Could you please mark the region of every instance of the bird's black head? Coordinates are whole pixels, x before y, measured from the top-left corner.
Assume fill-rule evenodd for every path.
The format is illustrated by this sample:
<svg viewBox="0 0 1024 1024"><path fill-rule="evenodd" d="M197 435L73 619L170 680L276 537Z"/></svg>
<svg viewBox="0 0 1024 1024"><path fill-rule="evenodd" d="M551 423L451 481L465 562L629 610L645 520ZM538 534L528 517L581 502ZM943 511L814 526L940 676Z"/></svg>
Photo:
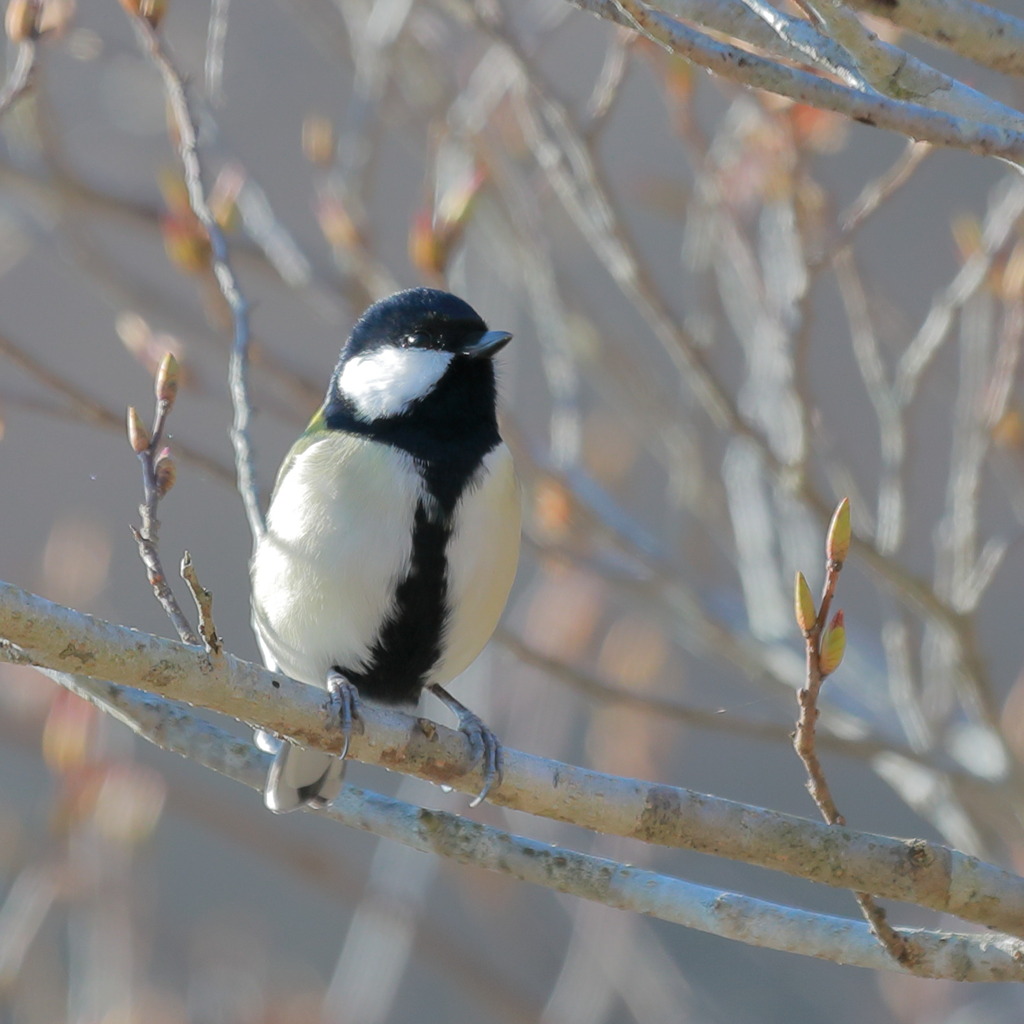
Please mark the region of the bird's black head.
<svg viewBox="0 0 1024 1024"><path fill-rule="evenodd" d="M359 318L343 348L328 391L325 413L327 426L371 435L412 451L416 445L451 442L482 431L497 436L495 410L496 396L492 358L512 337L506 332L491 331L470 305L455 296L435 289L419 288L399 292L374 304Z"/></svg>

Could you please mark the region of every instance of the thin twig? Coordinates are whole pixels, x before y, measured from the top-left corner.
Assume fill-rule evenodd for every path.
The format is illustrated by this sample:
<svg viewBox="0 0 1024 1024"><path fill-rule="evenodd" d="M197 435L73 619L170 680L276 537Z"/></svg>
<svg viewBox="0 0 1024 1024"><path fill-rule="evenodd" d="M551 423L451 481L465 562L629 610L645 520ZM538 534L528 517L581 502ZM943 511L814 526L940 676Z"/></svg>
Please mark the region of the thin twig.
<svg viewBox="0 0 1024 1024"><path fill-rule="evenodd" d="M213 0L210 6L210 14L208 24L206 53L204 67L206 91L214 105L223 104L223 72L230 0Z"/></svg>
<svg viewBox="0 0 1024 1024"><path fill-rule="evenodd" d="M818 699L825 676L821 669L820 648L822 636L829 621L828 617L842 563L830 562L827 568L820 607L812 627L804 632L807 670L806 685L798 691L799 714L794 737L794 747L808 774L808 788L825 821L831 825L845 825L845 821L838 810L816 751L816 726L819 715Z"/></svg>
<svg viewBox="0 0 1024 1024"><path fill-rule="evenodd" d="M187 550L183 556L180 569L180 573L191 593L197 608L199 631L206 649L211 655L219 655L222 651L222 642L216 630L212 615L212 593L201 585L189 552Z"/></svg>
<svg viewBox="0 0 1024 1024"><path fill-rule="evenodd" d="M172 356L166 355L157 379L157 398L152 428L147 438L134 407L129 410L129 439L138 456L142 468L143 488L143 500L139 507L141 526L131 528L155 595L173 624L182 642L193 645L199 644L200 640L181 608L168 582L159 551L159 523L157 510L160 499L172 485L174 468L168 451L161 448L167 418L172 408L177 387L176 366ZM175 378L170 386L166 385L166 370L170 365Z"/></svg>
<svg viewBox="0 0 1024 1024"><path fill-rule="evenodd" d="M851 243L852 237L875 212L904 185L908 182L923 162L935 149L930 144L909 140L900 155L883 174L869 182L855 199L837 218L838 233L823 252L809 262L809 272L814 272L832 260L840 251Z"/></svg>
<svg viewBox="0 0 1024 1024"><path fill-rule="evenodd" d="M182 76L173 63L159 34L145 18L134 15L131 20L143 49L160 73L179 140L178 148L191 208L208 234L211 248L212 267L219 288L231 312L234 338L230 362L229 377L234 416L230 434L235 453L238 486L254 543L261 537L265 529L256 482L254 458L249 431L252 410L248 382L248 353L250 338L248 306L230 263L230 254L224 234L209 208L202 177L202 166L199 158L197 132Z"/></svg>
<svg viewBox="0 0 1024 1024"><path fill-rule="evenodd" d="M837 613L834 619L829 618L838 580L849 546L849 504L845 502L839 506L830 526L827 544L828 558L822 596L816 616L810 624L805 621L806 609L801 608L803 576L798 578L798 616L803 627L806 657L806 685L798 691L799 714L794 737L794 747L808 774L808 789L827 825L842 826L846 823L836 804L816 750L815 730L818 717L818 700L824 679L838 666L845 645L844 632L839 645L830 645L830 633L838 638L842 625L842 612ZM885 911L869 892L855 890L854 895L872 933L897 963L914 973L918 973L922 949L888 924ZM846 535L837 540L840 532Z"/></svg>
<svg viewBox="0 0 1024 1024"><path fill-rule="evenodd" d="M586 121L583 133L590 142L594 141L608 121L618 99L621 95L629 65L629 55L636 37L631 33L622 31L613 35L606 50L604 63L586 105Z"/></svg>
<svg viewBox="0 0 1024 1024"><path fill-rule="evenodd" d="M28 39L19 44L14 64L8 77L0 91L0 119L4 116L13 105L17 99L29 90L35 66L37 53L37 46L34 40Z"/></svg>

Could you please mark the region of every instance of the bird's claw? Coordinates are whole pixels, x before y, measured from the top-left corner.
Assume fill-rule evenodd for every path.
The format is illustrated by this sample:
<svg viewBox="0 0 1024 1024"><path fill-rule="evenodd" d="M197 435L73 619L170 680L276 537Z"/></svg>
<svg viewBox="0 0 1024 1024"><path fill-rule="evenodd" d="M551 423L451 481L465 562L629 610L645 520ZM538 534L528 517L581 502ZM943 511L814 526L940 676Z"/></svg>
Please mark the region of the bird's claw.
<svg viewBox="0 0 1024 1024"><path fill-rule="evenodd" d="M343 737L343 748L338 756L342 760L346 758L349 750L353 721L356 716L355 706L358 700L358 690L337 670L332 668L327 677L327 688L329 695L329 709L332 716L339 722Z"/></svg>
<svg viewBox="0 0 1024 1024"><path fill-rule="evenodd" d="M468 806L476 807L486 798L491 790L502 783L502 746L500 740L486 725L480 717L466 707L438 684L429 688L457 717L459 731L467 737L470 747L473 765L483 761L484 785Z"/></svg>
<svg viewBox="0 0 1024 1024"><path fill-rule="evenodd" d="M474 715L480 731L474 733L472 723L468 726L460 721L460 731L466 734L472 747L482 746L484 784L480 791L470 802L469 807L476 807L484 800L495 785L500 786L502 774L502 746L497 737ZM475 757L474 763L480 759Z"/></svg>

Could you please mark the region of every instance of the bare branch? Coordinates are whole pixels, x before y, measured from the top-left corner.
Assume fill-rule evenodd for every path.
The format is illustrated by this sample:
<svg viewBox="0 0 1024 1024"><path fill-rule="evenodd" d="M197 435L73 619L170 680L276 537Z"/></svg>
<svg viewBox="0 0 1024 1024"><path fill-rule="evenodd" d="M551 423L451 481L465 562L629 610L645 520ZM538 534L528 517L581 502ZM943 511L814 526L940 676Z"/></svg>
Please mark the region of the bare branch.
<svg viewBox="0 0 1024 1024"><path fill-rule="evenodd" d="M427 809L349 785L327 809L317 812L338 822L454 861L508 874L520 880L746 943L877 969L894 969L894 964L862 923L813 913L699 885L520 836L443 811ZM270 757L193 717L189 712L127 688L65 673L52 673L59 682L114 714L138 734L260 791L265 779ZM1024 941L1007 936L917 931L908 932L921 955L918 971L924 976L979 981L1024 980Z"/></svg>
<svg viewBox="0 0 1024 1024"><path fill-rule="evenodd" d="M30 38L18 44L15 60L10 72L0 92L0 117L3 117L18 99L29 90L36 60L37 50L37 43Z"/></svg>
<svg viewBox="0 0 1024 1024"><path fill-rule="evenodd" d="M1017 164L1024 162L1024 131L976 121L913 103L858 91L798 69L792 68L711 38L634 0L568 0L574 5L603 17L635 28L673 53L684 56L732 81L782 95L799 102L840 113L862 123L894 131L918 140L992 156L999 156Z"/></svg>
<svg viewBox="0 0 1024 1024"><path fill-rule="evenodd" d="M931 108L962 117L1005 127L1012 131L1020 131L1022 116L1018 111L1006 106L938 71L904 50L880 40L876 34L862 24L859 18L842 3L835 0L805 0L818 15L825 30L850 56L857 69L876 90L896 99L919 102Z"/></svg>
<svg viewBox="0 0 1024 1024"><path fill-rule="evenodd" d="M793 744L808 773L808 788L825 821L830 825L843 825L845 821L834 800L816 749L816 729L820 691L825 678L837 668L844 654L846 643L841 610L830 622L831 607L839 577L850 543L850 511L848 498L843 500L834 514L826 540L827 561L823 595L816 615L803 575L797 578L797 613L805 640L806 684L798 693L799 712ZM919 972L921 949L905 933L895 930L888 922L885 912L870 893L855 890L854 895L871 932L894 960L915 974Z"/></svg>
<svg viewBox="0 0 1024 1024"><path fill-rule="evenodd" d="M682 789L616 778L505 748L503 783L490 802L616 835L707 852L802 876L834 887L849 888L925 906L1024 937L1024 879L948 848L919 840L903 841L836 827ZM51 671L81 673L83 669L98 677L255 723L307 745L337 752L344 741L324 707L319 691L228 655L212 660L203 649L156 637L65 608L0 581L0 657L32 662ZM351 756L475 794L482 780L477 770L467 772L468 748L463 734L395 711L364 704L359 711L366 730L351 736Z"/></svg>
<svg viewBox="0 0 1024 1024"><path fill-rule="evenodd" d="M982 65L1011 74L1024 74L1024 19L974 0L900 0L899 4L888 0L846 0L852 6L888 20Z"/></svg>
<svg viewBox="0 0 1024 1024"><path fill-rule="evenodd" d="M167 418L173 406L178 387L178 368L174 357L168 351L163 358L156 379L156 407L151 430L147 431L134 407L128 408L128 432L129 440L138 457L142 469L143 499L139 506L141 525L132 529L151 587L183 642L197 644L199 639L180 606L169 584L159 551L159 522L157 511L160 500L173 485L176 471L169 451L161 449Z"/></svg>
<svg viewBox="0 0 1024 1024"><path fill-rule="evenodd" d="M181 562L180 573L188 586L197 608L200 635L207 653L213 655L219 655L222 651L222 642L215 628L212 616L212 593L201 585L189 552L185 551Z"/></svg>
<svg viewBox="0 0 1024 1024"><path fill-rule="evenodd" d="M179 154L183 167L190 206L209 236L214 273L221 292L231 312L234 334L229 375L234 414L231 436L235 451L238 487L254 542L264 533L265 526L260 504L249 428L251 415L248 380L248 352L250 340L248 305L232 269L226 239L209 206L203 182L195 123L188 101L183 78L171 60L158 32L145 17L135 15L130 18L143 49L160 73L179 139Z"/></svg>

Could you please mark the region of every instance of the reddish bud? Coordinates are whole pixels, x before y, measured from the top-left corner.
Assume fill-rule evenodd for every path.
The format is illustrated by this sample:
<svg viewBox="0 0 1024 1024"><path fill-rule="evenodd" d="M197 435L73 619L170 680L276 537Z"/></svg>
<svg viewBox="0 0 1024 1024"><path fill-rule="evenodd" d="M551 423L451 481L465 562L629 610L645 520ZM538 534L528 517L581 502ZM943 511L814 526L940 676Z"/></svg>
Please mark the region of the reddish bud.
<svg viewBox="0 0 1024 1024"><path fill-rule="evenodd" d="M9 40L14 43L20 43L37 38L40 33L41 9L41 0L10 0L5 15L5 31Z"/></svg>
<svg viewBox="0 0 1024 1024"><path fill-rule="evenodd" d="M408 250L410 261L422 274L429 278L439 278L443 273L448 255L444 237L435 227L431 211L424 209L416 213L411 224L408 239Z"/></svg>
<svg viewBox="0 0 1024 1024"><path fill-rule="evenodd" d="M166 448L155 464L154 471L156 489L158 497L163 498L175 484L177 475L176 464Z"/></svg>
<svg viewBox="0 0 1024 1024"><path fill-rule="evenodd" d="M130 14L147 21L152 28L157 28L165 15L167 8L167 0L120 0L122 7Z"/></svg>

